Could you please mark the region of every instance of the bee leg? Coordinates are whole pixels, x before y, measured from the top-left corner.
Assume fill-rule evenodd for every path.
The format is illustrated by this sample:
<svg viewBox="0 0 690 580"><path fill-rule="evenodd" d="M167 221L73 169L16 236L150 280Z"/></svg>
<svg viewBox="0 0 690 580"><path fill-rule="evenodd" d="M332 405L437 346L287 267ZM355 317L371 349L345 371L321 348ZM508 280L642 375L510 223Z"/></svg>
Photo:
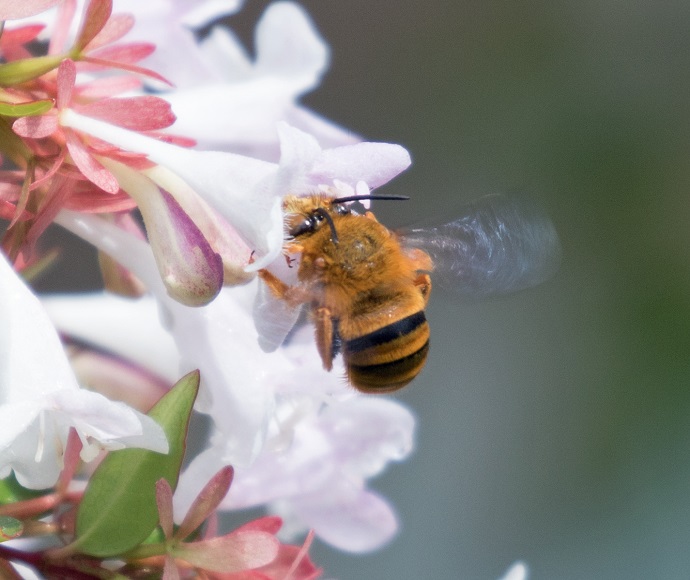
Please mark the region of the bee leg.
<svg viewBox="0 0 690 580"><path fill-rule="evenodd" d="M323 368L329 372L332 368L332 362L337 353L339 345L339 339L336 322L332 317L330 310L328 308L320 307L313 310L317 348L323 364Z"/></svg>
<svg viewBox="0 0 690 580"><path fill-rule="evenodd" d="M290 286L284 282L267 270L261 269L257 272L261 279L266 285L274 296L279 299L284 300L292 306L297 306L309 300L309 296L303 287L299 286Z"/></svg>
<svg viewBox="0 0 690 580"><path fill-rule="evenodd" d="M426 305L428 302L431 290L431 279L429 275L425 273L419 273L414 282L415 286L419 289L424 299Z"/></svg>

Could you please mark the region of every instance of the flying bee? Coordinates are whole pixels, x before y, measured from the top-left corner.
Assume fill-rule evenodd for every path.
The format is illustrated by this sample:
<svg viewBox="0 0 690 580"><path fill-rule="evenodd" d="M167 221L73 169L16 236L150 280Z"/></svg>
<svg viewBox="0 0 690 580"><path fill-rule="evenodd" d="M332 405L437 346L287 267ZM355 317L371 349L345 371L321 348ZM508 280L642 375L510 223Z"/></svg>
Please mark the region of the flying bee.
<svg viewBox="0 0 690 580"><path fill-rule="evenodd" d="M408 199L399 197L374 195L338 197L317 194L308 196L287 196L283 202L286 236L284 253L298 255L297 283L291 286L266 269L258 273L271 294L292 309L306 304L315 329L316 344L325 369L331 370L334 358L341 352L349 383L364 393L382 393L400 389L416 377L425 364L429 348L429 326L424 313L432 287L431 276L455 292L476 296L513 292L540 283L552 274L559 262L560 248L554 228L548 218L535 207L501 196L488 196L466 207L458 219L439 226L393 232L377 221L373 213L356 213L348 203L369 199Z"/></svg>

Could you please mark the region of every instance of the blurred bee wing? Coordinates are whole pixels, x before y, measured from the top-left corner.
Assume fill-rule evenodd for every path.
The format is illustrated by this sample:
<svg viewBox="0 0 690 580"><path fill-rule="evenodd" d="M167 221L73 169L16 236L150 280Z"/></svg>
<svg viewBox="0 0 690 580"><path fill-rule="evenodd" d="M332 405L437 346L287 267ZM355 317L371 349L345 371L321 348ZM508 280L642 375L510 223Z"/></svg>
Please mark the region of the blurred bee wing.
<svg viewBox="0 0 690 580"><path fill-rule="evenodd" d="M561 249L557 234L551 221L541 207L532 201L497 195L489 195L465 207L461 217L449 223L427 228L412 228L399 232L404 246L422 249L430 255L434 264L432 282L459 294L479 297L513 292L539 284L554 274L560 263Z"/></svg>
<svg viewBox="0 0 690 580"><path fill-rule="evenodd" d="M258 340L260 348L265 352L272 352L281 346L299 318L301 308L292 307L282 300L273 295L265 283L259 280L259 285L253 306L253 315L255 326L258 332Z"/></svg>

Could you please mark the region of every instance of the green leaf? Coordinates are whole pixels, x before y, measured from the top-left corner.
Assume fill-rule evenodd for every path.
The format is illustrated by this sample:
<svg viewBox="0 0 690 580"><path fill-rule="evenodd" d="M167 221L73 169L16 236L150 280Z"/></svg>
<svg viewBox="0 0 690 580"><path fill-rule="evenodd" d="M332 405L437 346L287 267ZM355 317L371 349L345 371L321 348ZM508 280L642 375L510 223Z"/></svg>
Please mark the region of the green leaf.
<svg viewBox="0 0 690 580"><path fill-rule="evenodd" d="M165 431L170 447L170 452L166 455L139 449L125 449L111 452L93 474L86 489L78 510L76 524L76 539L70 548L85 554L101 557L110 557L129 551L147 539L158 523L155 484L161 478L165 478L175 490L184 453L189 419L199 386L199 372L194 371L181 379L156 405L149 413L150 417L157 421Z"/></svg>
<svg viewBox="0 0 690 580"><path fill-rule="evenodd" d="M34 116L42 114L53 108L54 104L52 100L47 99L28 102L17 103L0 102L0 115L15 117Z"/></svg>
<svg viewBox="0 0 690 580"><path fill-rule="evenodd" d="M52 490L30 490L20 485L17 481L13 473L6 478L0 480L0 505L10 504L39 497L48 493L52 493Z"/></svg>
<svg viewBox="0 0 690 580"><path fill-rule="evenodd" d="M1 542L15 538L21 535L23 531L23 525L21 521L11 517L5 516L0 516L0 542Z"/></svg>
<svg viewBox="0 0 690 580"><path fill-rule="evenodd" d="M11 87L35 79L52 70L59 66L64 57L59 55L46 55L13 61L6 63L0 65L0 86Z"/></svg>

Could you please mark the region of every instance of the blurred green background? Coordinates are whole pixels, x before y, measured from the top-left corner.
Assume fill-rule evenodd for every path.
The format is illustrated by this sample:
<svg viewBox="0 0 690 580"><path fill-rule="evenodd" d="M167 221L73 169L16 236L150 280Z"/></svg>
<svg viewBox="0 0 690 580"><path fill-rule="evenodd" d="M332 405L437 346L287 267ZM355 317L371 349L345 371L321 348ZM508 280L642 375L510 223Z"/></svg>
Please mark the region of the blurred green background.
<svg viewBox="0 0 690 580"><path fill-rule="evenodd" d="M413 385L398 395L419 417L418 447L412 460L394 467L372 484L397 506L403 530L387 549L359 558L317 544L312 553L331 579L443 578L494 579L518 558L529 564L532 579L685 579L690 577L690 162L690 3L599 0L565 1L308 0L303 2L332 49L332 66L320 89L303 99L313 109L372 140L401 143L412 152L414 167L385 188L385 192L411 195L414 201L377 207L379 219L393 226L436 214L487 193L524 190L540 201L555 221L565 251L562 268L552 280L536 289L482 303L460 304L436 290L427 313L432 326L432 350L427 368ZM243 12L229 21L251 42L251 31L268 1L248 0Z"/></svg>
<svg viewBox="0 0 690 580"><path fill-rule="evenodd" d="M332 67L321 88L304 99L314 109L373 140L401 143L411 151L415 165L384 190L414 196L408 204L378 204L377 213L388 224L401 224L487 193L523 190L537 197L553 217L565 248L562 268L554 279L535 290L481 304L459 304L437 291L431 301L432 349L427 370L400 396L420 417L416 456L373 483L397 505L403 530L391 547L365 558L353 558L319 547L314 554L332 576L344 580L368 578L497 578L513 560L525 559L535 579L690 578L690 40L690 4L686 2L550 1L314 0L303 2L332 48ZM242 18L258 15L266 3L249 1Z"/></svg>

